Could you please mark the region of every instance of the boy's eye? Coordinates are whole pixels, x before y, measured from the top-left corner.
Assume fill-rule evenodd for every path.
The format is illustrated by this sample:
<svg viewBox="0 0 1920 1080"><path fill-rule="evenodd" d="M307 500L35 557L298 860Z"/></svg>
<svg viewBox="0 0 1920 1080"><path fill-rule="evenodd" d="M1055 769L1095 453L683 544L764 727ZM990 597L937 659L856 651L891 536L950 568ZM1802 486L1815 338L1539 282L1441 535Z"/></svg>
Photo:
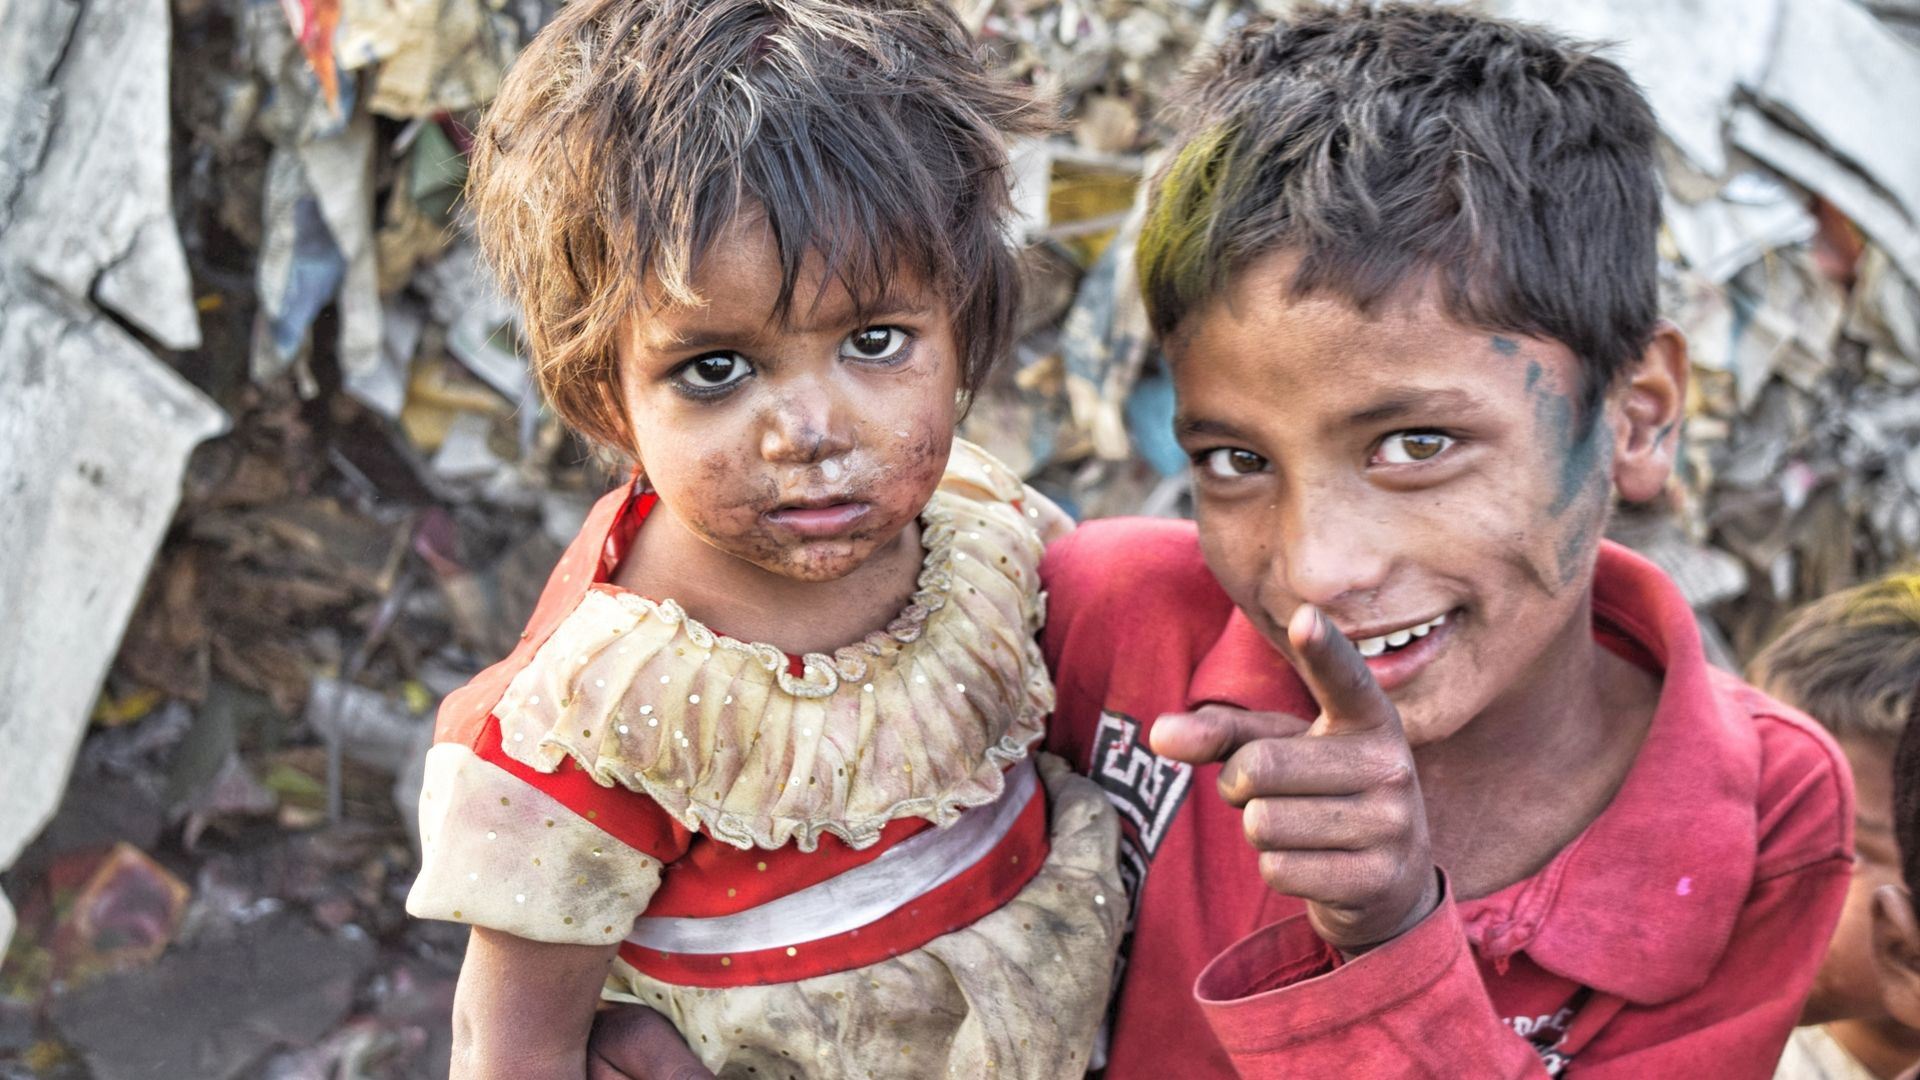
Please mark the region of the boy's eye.
<svg viewBox="0 0 1920 1080"><path fill-rule="evenodd" d="M751 368L743 358L734 353L716 353L692 359L680 368L678 374L680 380L690 387L699 390L714 390L729 386L743 379L751 373Z"/></svg>
<svg viewBox="0 0 1920 1080"><path fill-rule="evenodd" d="M843 343L840 355L845 358L869 361L881 361L894 359L910 340L908 333L900 328L887 326L875 326L859 330L848 336Z"/></svg>
<svg viewBox="0 0 1920 1080"><path fill-rule="evenodd" d="M1221 479L1233 479L1262 472L1266 468L1267 460L1261 456L1250 451L1234 448L1219 448L1202 452L1196 456L1196 464L1209 475Z"/></svg>
<svg viewBox="0 0 1920 1080"><path fill-rule="evenodd" d="M1388 464L1412 464L1430 460L1452 445L1454 441L1450 436L1430 431L1405 431L1389 434L1382 442L1377 453L1379 461Z"/></svg>

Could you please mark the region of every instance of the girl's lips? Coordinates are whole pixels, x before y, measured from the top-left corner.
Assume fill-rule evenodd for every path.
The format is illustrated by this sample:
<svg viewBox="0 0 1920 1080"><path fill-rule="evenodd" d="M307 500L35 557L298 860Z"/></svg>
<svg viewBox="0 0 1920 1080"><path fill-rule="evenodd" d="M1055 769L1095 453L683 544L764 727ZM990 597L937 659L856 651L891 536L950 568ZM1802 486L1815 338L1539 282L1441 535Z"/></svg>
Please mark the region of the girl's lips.
<svg viewBox="0 0 1920 1080"><path fill-rule="evenodd" d="M1390 693L1409 682L1426 667L1450 638L1458 623L1461 613L1457 610L1448 614L1447 621L1427 634L1398 649L1364 660L1382 690Z"/></svg>
<svg viewBox="0 0 1920 1080"><path fill-rule="evenodd" d="M813 507L790 507L767 512L764 516L767 521L776 527L807 538L827 538L841 535L850 530L868 514L870 505L859 502L849 502Z"/></svg>

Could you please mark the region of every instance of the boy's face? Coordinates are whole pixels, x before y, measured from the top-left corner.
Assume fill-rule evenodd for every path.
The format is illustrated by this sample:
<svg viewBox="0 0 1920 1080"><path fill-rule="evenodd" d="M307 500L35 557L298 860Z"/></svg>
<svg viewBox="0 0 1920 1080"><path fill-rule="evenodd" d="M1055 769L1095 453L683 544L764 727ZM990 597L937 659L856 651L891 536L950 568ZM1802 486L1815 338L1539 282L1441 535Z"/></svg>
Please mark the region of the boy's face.
<svg viewBox="0 0 1920 1080"><path fill-rule="evenodd" d="M900 280L894 297L865 319L855 318L851 296L836 280L823 286L818 258L808 260L785 322L774 315L780 284L778 252L770 232L758 215L742 215L720 234L692 281L704 303L692 306L654 305L632 318L621 339L621 390L639 462L666 510L711 548L779 576L808 582L841 579L894 538L918 515L941 480L951 445L960 367L950 314L919 282Z"/></svg>
<svg viewBox="0 0 1920 1080"><path fill-rule="evenodd" d="M1303 602L1316 604L1359 647L1378 681L1396 702L1413 745L1445 739L1503 695L1526 692L1571 649L1591 647L1586 598L1600 535L1611 504L1620 438L1651 444L1655 432L1639 430L1658 410L1610 398L1605 411L1582 424L1579 361L1558 343L1471 330L1452 321L1432 298L1417 296L1364 317L1337 299L1287 297L1295 260L1284 250L1251 263L1217 300L1188 317L1167 344L1179 398L1178 432L1195 463L1193 477L1202 546L1210 567L1233 599L1284 653L1289 616ZM1656 493L1670 463L1664 458L1631 469L1635 498Z"/></svg>
<svg viewBox="0 0 1920 1080"><path fill-rule="evenodd" d="M1886 1016L1872 954L1873 896L1880 886L1901 883L1899 856L1893 831L1892 744L1863 735L1839 740L1854 777L1856 800L1855 861L1845 906L1801 1017L1802 1024L1820 1024L1842 1019Z"/></svg>

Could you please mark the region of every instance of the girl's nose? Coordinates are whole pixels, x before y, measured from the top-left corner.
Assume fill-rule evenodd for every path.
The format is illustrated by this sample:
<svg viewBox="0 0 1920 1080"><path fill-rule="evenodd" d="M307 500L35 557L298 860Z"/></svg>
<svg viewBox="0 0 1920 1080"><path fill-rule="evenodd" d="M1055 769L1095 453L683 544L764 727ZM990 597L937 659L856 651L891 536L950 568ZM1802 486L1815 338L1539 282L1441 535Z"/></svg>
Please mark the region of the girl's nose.
<svg viewBox="0 0 1920 1080"><path fill-rule="evenodd" d="M774 403L764 425L761 446L762 456L766 461L783 464L811 465L852 449L850 433L834 405L831 395L818 389L797 389L784 395Z"/></svg>

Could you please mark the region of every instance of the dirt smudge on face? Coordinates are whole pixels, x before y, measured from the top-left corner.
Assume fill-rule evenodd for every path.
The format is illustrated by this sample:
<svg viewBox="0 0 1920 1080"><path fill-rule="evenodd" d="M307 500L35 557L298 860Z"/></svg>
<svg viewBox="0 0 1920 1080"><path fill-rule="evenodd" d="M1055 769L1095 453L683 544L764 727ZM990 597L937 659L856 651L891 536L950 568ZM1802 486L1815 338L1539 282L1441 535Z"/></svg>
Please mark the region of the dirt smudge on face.
<svg viewBox="0 0 1920 1080"><path fill-rule="evenodd" d="M1537 385L1540 373L1538 363L1530 365L1527 376L1529 393L1533 396L1537 436L1545 443L1554 447L1555 476L1554 495L1547 509L1549 516L1558 520L1588 487L1590 476L1604 465L1603 445L1611 449L1610 434L1598 409L1583 417L1573 394Z"/></svg>
<svg viewBox="0 0 1920 1080"><path fill-rule="evenodd" d="M1606 448L1598 455L1601 465L1591 469L1579 511L1564 521L1565 531L1555 549L1560 589L1564 589L1578 580L1602 534L1611 504L1612 491L1609 471L1603 463L1611 459L1613 444L1611 428L1596 416L1589 425L1600 434L1599 440L1588 440Z"/></svg>

